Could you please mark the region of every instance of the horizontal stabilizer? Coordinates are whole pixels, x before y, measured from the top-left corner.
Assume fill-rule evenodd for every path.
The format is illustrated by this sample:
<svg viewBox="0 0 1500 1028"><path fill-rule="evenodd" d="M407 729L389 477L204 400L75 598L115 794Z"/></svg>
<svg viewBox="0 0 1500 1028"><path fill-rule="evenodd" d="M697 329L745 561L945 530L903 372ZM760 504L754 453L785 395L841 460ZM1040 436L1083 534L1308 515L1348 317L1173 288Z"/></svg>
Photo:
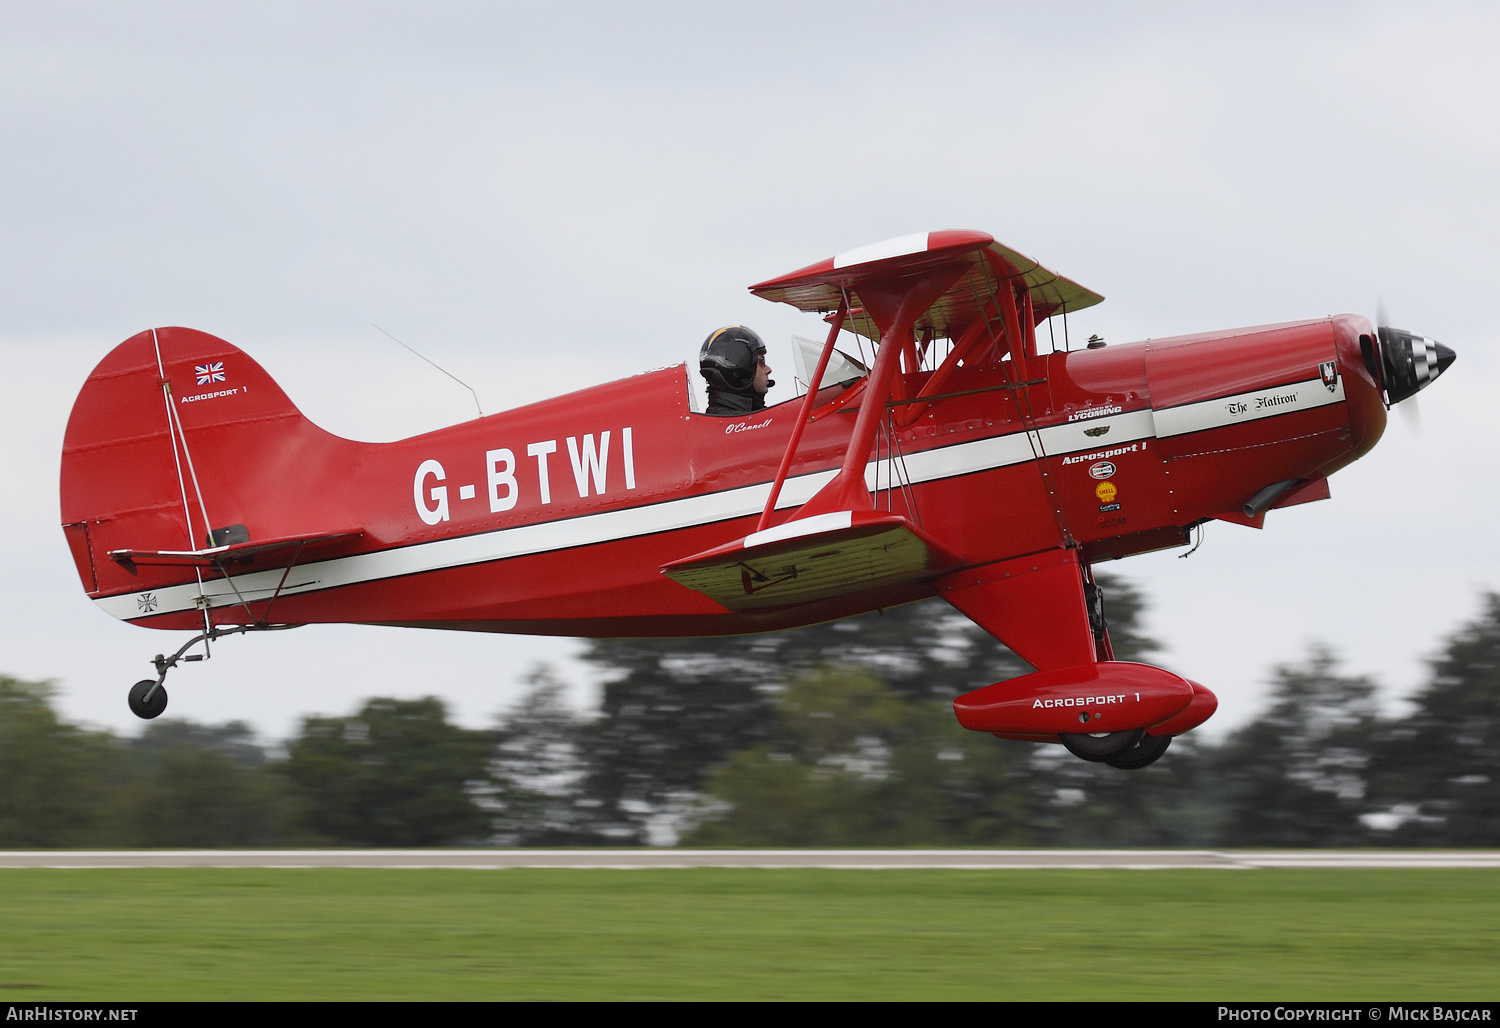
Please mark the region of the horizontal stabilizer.
<svg viewBox="0 0 1500 1028"><path fill-rule="evenodd" d="M364 534L362 530L283 537L268 540L242 542L199 550L181 551L113 550L108 554L111 559L133 573L136 566L186 566L232 571L237 574L248 571L282 567L342 555L352 551Z"/></svg>
<svg viewBox="0 0 1500 1028"><path fill-rule="evenodd" d="M940 575L958 565L961 560L902 516L870 511L838 511L784 523L717 548L664 566L661 571L676 582L707 596L732 611L755 610L792 605Z"/></svg>

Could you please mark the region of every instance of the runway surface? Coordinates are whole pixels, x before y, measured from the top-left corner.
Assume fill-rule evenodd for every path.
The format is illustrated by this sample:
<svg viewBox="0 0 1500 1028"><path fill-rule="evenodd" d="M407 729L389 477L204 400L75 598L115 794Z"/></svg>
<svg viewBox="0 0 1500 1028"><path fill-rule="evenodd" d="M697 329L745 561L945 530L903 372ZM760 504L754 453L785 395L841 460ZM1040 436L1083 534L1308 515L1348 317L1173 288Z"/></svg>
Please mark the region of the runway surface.
<svg viewBox="0 0 1500 1028"><path fill-rule="evenodd" d="M535 849L239 850L0 851L0 868L444 868L473 869L546 868L597 869L738 868L905 869L1093 869L1422 868L1500 868L1500 851L1336 850L834 850Z"/></svg>

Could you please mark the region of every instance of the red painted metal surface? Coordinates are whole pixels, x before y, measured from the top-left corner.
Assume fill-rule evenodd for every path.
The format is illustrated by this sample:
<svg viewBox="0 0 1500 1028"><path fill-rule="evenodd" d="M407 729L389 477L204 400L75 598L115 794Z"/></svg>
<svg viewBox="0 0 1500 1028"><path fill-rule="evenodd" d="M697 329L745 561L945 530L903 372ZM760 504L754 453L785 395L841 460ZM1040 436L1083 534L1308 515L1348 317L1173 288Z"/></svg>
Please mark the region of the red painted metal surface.
<svg viewBox="0 0 1500 1028"><path fill-rule="evenodd" d="M1041 670L1021 681L1053 692L1092 680L1152 696L1151 716L1182 732L1213 713L1212 693L1188 703L1184 680L1111 662L1108 638L1089 624L1087 564L1186 542L1188 528L1216 516L1258 525L1242 508L1267 487L1283 488L1273 507L1327 497L1327 476L1369 450L1385 427L1381 385L1368 356L1374 329L1357 315L1054 354L1037 352L1035 325L1050 312L1101 299L980 233L929 233L832 259L753 287L757 293L815 309L860 308L845 327L883 338L869 378L738 418L707 417L689 410L685 367L667 368L389 444L353 443L312 426L250 356L217 337L178 327L144 332L118 345L88 377L70 417L61 467L62 524L85 591L110 614L151 628L186 629L258 622L357 622L538 634L685 635L757 631L817 622L938 594ZM662 572L797 519L845 515L862 525L887 524L892 555L861 581L786 591L785 602L726 605ZM1048 735L1067 729L1029 713L1011 734ZM826 537L848 552L874 531ZM792 547L793 564L824 558L814 547Z"/></svg>
<svg viewBox="0 0 1500 1028"><path fill-rule="evenodd" d="M670 369L390 444L361 444L333 437L307 422L251 359L222 341L186 329L159 332L203 499L192 484L166 422L150 333L126 341L100 366L81 393L64 446L63 514L84 584L95 597L139 592L183 580L162 568L129 573L107 558L111 550L200 548L210 527L245 523L253 539L362 529L362 553L550 524L567 536L567 521L747 488L769 481L799 412L787 403L751 418L725 420L688 413L683 368ZM1152 437L1128 442L1115 424L1094 450L1115 472L1097 480L1078 451L1052 456L1069 522L1079 540L1089 544L1213 516L1243 501L1267 482L1339 464L1363 444L1326 412L1312 411L1255 423L1267 455L1247 466L1242 455L1206 453L1187 460L1160 454ZM925 529L976 565L1058 547L1053 519L1003 371L991 365L954 373L957 395L898 435L908 461L929 453L958 472L918 483L910 489ZM732 503L676 529L671 516L620 530L619 542L635 558L574 582L566 537L495 560L545 557L557 573L526 572L517 602L556 602L620 574L662 601L619 612L624 632L633 616L694 613L701 600L660 582L659 566L747 533L758 502L736 518ZM1041 428L1095 446L1083 433L1111 415L1068 420L1095 411L1146 412L1140 345L1050 356L1048 388L1035 390ZM791 470L793 477L832 469L848 447L850 415L836 414L812 421ZM214 389L195 386L191 369L211 358L224 362L232 382ZM332 589L327 600L327 620L344 620L348 592L383 591L376 580ZM407 621L453 613L414 609L404 600L370 617ZM1099 514L1101 481L1110 483L1119 511ZM906 514L902 490L882 489L879 503ZM204 401L195 397L232 388L240 392ZM631 469L626 468L624 430L630 429ZM1166 492L1169 476L1187 486ZM162 625L165 614L139 619Z"/></svg>
<svg viewBox="0 0 1500 1028"><path fill-rule="evenodd" d="M1028 662L1042 671L1075 667L1095 660L1095 640L1088 621L1083 581L1076 550L1052 549L1025 557L1000 561L945 576L937 582L937 588L946 600Z"/></svg>
<svg viewBox="0 0 1500 1028"><path fill-rule="evenodd" d="M1137 663L1106 661L1036 672L979 689L956 698L953 703L956 716L964 728L1004 735L1055 736L1061 733L1108 733L1163 725L1189 708L1194 696L1193 683L1160 668ZM1179 734L1165 730L1157 734Z"/></svg>
<svg viewBox="0 0 1500 1028"><path fill-rule="evenodd" d="M1189 680L1193 690L1193 696L1188 706L1168 720L1148 728L1147 734L1155 736L1167 736L1181 734L1194 728L1208 720L1217 709L1218 703L1216 696L1208 689L1199 683Z"/></svg>

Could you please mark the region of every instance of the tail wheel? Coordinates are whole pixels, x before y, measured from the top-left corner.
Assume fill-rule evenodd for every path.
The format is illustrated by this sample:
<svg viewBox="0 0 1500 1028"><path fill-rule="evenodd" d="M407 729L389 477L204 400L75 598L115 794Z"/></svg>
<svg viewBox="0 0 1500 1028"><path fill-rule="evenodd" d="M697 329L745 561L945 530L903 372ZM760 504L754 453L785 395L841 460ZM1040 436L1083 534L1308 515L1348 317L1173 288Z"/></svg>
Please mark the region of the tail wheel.
<svg viewBox="0 0 1500 1028"><path fill-rule="evenodd" d="M131 710L137 717L148 720L158 717L167 708L168 698L165 688L155 679L147 679L137 682L128 692L128 704Z"/></svg>
<svg viewBox="0 0 1500 1028"><path fill-rule="evenodd" d="M1144 734L1144 728L1118 732L1093 734L1073 733L1060 734L1059 738L1071 753L1084 760L1092 762L1107 762L1124 755L1137 746Z"/></svg>
<svg viewBox="0 0 1500 1028"><path fill-rule="evenodd" d="M1173 737L1169 736L1154 737L1144 734L1137 744L1131 749L1118 756L1104 761L1111 766L1122 769L1131 770L1143 768L1159 759L1167 750Z"/></svg>

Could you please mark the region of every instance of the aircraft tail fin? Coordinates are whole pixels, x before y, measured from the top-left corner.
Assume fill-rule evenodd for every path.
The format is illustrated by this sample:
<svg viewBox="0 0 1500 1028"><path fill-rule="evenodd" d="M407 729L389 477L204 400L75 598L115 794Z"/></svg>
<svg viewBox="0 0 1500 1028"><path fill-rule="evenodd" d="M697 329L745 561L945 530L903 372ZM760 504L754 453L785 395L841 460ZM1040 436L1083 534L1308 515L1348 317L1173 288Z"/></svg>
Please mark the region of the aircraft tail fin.
<svg viewBox="0 0 1500 1028"><path fill-rule="evenodd" d="M263 368L231 343L185 327L145 330L116 346L87 377L72 410L65 435L61 472L61 512L64 529L85 590L94 597L146 590L191 579L202 570L186 564L145 564L111 558L111 554L195 550L305 535L328 528L310 521L342 518L336 501L329 510L330 486L318 483L307 469L325 465L333 450L361 446L323 431L307 420Z"/></svg>

